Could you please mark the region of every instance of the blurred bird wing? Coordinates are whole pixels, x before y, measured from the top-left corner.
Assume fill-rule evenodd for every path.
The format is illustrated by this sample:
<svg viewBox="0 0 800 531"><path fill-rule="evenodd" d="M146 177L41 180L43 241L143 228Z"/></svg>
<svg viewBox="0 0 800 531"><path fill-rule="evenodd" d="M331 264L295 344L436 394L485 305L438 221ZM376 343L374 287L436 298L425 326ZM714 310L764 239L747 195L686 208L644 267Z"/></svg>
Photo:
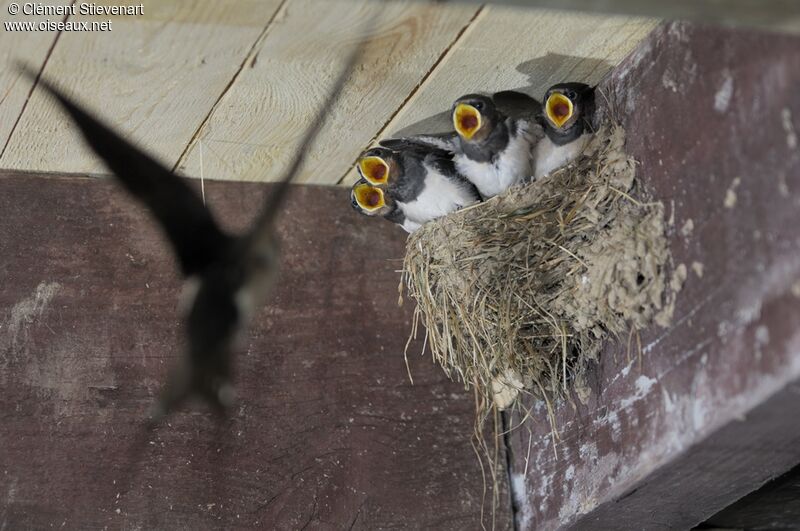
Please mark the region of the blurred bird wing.
<svg viewBox="0 0 800 531"><path fill-rule="evenodd" d="M175 251L184 274L188 276L201 271L210 263L217 259L232 238L222 232L200 198L184 180L178 177L142 150L124 139L109 126L94 117L48 81L40 78L38 83L57 99L79 128L89 146L106 164L127 190L150 210L165 231ZM20 66L26 74L35 79L36 75L24 66Z"/></svg>
<svg viewBox="0 0 800 531"><path fill-rule="evenodd" d="M351 54L345 66L333 86L325 101L318 111L312 123L307 129L304 137L293 158L292 162L267 199L261 213L248 234L246 252L260 254L268 247L274 245L274 221L289 190L291 182L299 171L305 159L306 153L311 147L322 127L328 114L338 99L345 85L368 45L369 41L365 38L356 47ZM373 24L378 15L374 15L371 21Z"/></svg>

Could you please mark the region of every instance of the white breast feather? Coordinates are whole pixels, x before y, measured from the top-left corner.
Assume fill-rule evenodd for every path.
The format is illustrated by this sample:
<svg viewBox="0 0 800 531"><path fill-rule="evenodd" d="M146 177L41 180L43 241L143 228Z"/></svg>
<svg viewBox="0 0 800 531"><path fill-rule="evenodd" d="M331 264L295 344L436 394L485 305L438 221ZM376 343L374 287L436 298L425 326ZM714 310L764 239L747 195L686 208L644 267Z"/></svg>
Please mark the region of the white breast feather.
<svg viewBox="0 0 800 531"><path fill-rule="evenodd" d="M421 227L421 224L410 220L406 219L401 226L406 232L411 233L412 233Z"/></svg>
<svg viewBox="0 0 800 531"><path fill-rule="evenodd" d="M526 131L511 139L505 150L493 162L477 162L470 159L463 154L457 155L454 160L457 169L473 183L485 198L491 197L501 193L531 174L531 136Z"/></svg>
<svg viewBox="0 0 800 531"><path fill-rule="evenodd" d="M403 226L408 231L407 224L412 232L419 226L414 227L408 222L420 224L445 215L475 201L473 197L465 186L448 178L431 167L426 165L428 172L424 186L420 194L413 200L407 203L397 202L407 219Z"/></svg>
<svg viewBox="0 0 800 531"><path fill-rule="evenodd" d="M562 146L555 145L548 137L543 138L536 146L534 153L534 178L537 179L552 172L553 171L566 165L576 159L583 151L591 136L590 134L585 134L574 141Z"/></svg>

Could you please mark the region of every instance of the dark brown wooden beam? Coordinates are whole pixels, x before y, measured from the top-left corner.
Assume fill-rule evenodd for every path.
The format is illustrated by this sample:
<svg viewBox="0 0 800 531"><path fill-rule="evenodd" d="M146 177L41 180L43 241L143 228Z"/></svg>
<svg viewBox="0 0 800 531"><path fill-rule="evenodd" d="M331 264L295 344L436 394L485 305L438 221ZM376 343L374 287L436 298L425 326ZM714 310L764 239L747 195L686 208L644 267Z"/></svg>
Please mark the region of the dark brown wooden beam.
<svg viewBox="0 0 800 531"><path fill-rule="evenodd" d="M771 481L752 493L716 514L695 529L746 529L750 531L783 530L789 530L797 528L800 521L800 465L782 476Z"/></svg>
<svg viewBox="0 0 800 531"><path fill-rule="evenodd" d="M285 257L282 280L268 306L259 313L236 360L238 404L230 419L220 423L202 407L179 412L143 441L141 423L182 345L177 306L181 286L170 252L148 216L109 179L2 174L0 184L0 529L172 528L357 529L391 528L475 529L481 523L482 475L470 443L474 401L460 386L446 380L427 358L410 357L415 386L409 383L402 354L410 324L410 307L397 308L397 288L405 233L388 223L361 218L349 206L347 189L296 186L280 227ZM242 229L258 211L266 185L206 182L206 198L226 226ZM510 524L510 506L504 493L496 522L501 530Z"/></svg>
<svg viewBox="0 0 800 531"><path fill-rule="evenodd" d="M691 275L679 296L673 326L667 330L652 328L642 335L642 366L628 359L625 345L609 345L594 373L593 392L587 405L558 404L556 410L561 439L555 457L543 406L534 403L535 422L511 433L513 486L521 529L678 529L691 527L800 462L800 275L800 148L796 131L800 130L800 39L772 34L672 23L659 28L613 74L604 89L627 130L629 152L639 160L638 174L652 198L665 202L667 215L675 220L669 236L675 263L687 265Z"/></svg>

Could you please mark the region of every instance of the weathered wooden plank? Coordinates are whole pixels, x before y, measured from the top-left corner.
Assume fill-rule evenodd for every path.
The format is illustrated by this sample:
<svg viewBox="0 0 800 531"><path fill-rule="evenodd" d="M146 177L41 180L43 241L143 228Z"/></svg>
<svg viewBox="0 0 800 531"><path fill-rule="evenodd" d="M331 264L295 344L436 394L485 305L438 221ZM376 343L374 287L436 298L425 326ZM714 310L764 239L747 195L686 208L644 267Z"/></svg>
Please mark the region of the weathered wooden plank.
<svg viewBox="0 0 800 531"><path fill-rule="evenodd" d="M556 413L561 437L555 458L542 404L532 404L539 420L510 434L513 455L512 479L521 529L550 529L570 525L580 529L687 529L800 462L800 401L800 238L800 156L797 139L800 73L799 38L671 23L656 31L612 76L607 87L628 133L628 151L641 162L637 172L652 196L666 203L675 223L669 238L674 259L694 270L679 297L673 327L644 332L642 366L627 360L625 345L610 345L594 372L593 393L588 405L557 404Z"/></svg>
<svg viewBox="0 0 800 531"><path fill-rule="evenodd" d="M66 91L100 113L136 141L151 149L167 162L174 164L240 67L280 4L280 0L195 0L188 2L145 0L143 16L111 17L112 30L105 32L63 32L49 60L44 73L62 86ZM97 173L106 171L101 162L85 148L74 128L53 102L36 89L0 163L5 168L48 171ZM76 15L69 20L105 20L109 18ZM115 5L120 2L108 0L100 4Z"/></svg>
<svg viewBox="0 0 800 531"><path fill-rule="evenodd" d="M331 187L295 187L279 228L285 256L282 278L270 303L257 316L236 359L238 406L228 420L218 424L204 408L179 412L143 441L140 422L179 351L181 334L176 308L180 285L170 253L148 216L109 180L0 175L0 417L0 529L78 528L171 529L245 528L298 529L304 527L331 529L473 529L479 527L482 495L481 473L470 443L473 418L473 398L420 355L409 359L414 385L409 383L402 354L410 324L411 307L397 308L398 263L403 251L404 233L386 222L367 223L348 206L347 191ZM208 204L229 228L243 228L256 213L268 184L206 182ZM497 527L505 530L510 525L510 505L504 487ZM137 456L132 454L137 441L145 446Z"/></svg>
<svg viewBox="0 0 800 531"><path fill-rule="evenodd" d="M796 466L789 472L767 483L757 490L711 517L696 529L746 529L756 531L775 529L791 529L796 528L800 519L800 466Z"/></svg>
<svg viewBox="0 0 800 531"><path fill-rule="evenodd" d="M21 17L9 14L9 5L12 0L2 0L0 4L0 22L3 26L0 36L0 156L3 151L14 127L25 105L33 83L13 69L14 61L21 60L38 69L44 64L45 59L57 36L56 32L13 31L6 27L6 23L12 23L24 20L38 22L49 18L44 16ZM51 5L64 5L53 1Z"/></svg>
<svg viewBox="0 0 800 531"><path fill-rule="evenodd" d="M533 9L492 7L485 7L476 20L452 48L441 63L420 88L402 107L385 129L384 135L453 130L448 111L455 98L471 92L491 92L510 89L520 90L540 99L550 85L564 81L598 82L617 64L656 26L653 19L592 15ZM353 168L344 181L348 185L357 179Z"/></svg>
<svg viewBox="0 0 800 531"><path fill-rule="evenodd" d="M225 97L180 165L182 172L195 177L202 172L207 178L254 181L276 180L288 164L305 128L312 120L368 20L381 13L370 32L370 47L360 68L354 74L340 101L329 111L331 120L325 125L298 181L334 184L347 172L357 156L421 81L479 9L473 6L433 5L410 2L381 3L368 0L337 1L293 0L287 4L285 13L264 40L252 62Z"/></svg>
<svg viewBox="0 0 800 531"><path fill-rule="evenodd" d="M800 5L792 0L678 0L667 2L656 0L467 0L460 0L469 3L475 3L534 8L547 8L588 12L684 20L688 19L706 23L713 22L727 24L759 26L766 29L781 30L797 33L800 29Z"/></svg>

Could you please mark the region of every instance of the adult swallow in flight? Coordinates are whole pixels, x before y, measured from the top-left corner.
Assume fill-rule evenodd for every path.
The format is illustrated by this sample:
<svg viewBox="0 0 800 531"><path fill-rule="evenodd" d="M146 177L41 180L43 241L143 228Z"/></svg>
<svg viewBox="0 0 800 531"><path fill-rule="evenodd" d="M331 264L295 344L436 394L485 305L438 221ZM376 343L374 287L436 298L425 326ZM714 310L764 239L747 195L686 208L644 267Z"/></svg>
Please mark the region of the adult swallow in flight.
<svg viewBox="0 0 800 531"><path fill-rule="evenodd" d="M182 361L170 374L159 399L151 414L151 424L159 420L190 397L198 395L220 411L234 402L231 355L237 339L276 281L279 258L279 251L275 230L275 219L289 190L289 184L298 171L330 108L334 104L362 51L363 44L354 52L330 93L325 104L309 128L287 171L276 185L251 229L239 236L227 234L218 225L199 197L186 182L70 99L56 87L23 65L21 69L57 99L79 128L87 143L106 164L127 191L150 210L171 243L191 293L185 324L188 340Z"/></svg>

